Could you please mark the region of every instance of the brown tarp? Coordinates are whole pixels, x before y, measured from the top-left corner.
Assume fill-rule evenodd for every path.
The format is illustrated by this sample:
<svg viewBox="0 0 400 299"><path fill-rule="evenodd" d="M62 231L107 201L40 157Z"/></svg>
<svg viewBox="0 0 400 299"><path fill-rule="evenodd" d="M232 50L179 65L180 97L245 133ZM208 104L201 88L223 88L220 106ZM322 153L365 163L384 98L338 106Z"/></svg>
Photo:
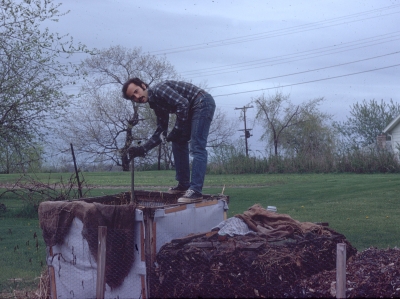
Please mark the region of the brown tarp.
<svg viewBox="0 0 400 299"><path fill-rule="evenodd" d="M130 272L134 259L134 241L135 205L105 205L97 203L88 203L81 201L75 201L73 202L44 202L39 205L39 214L40 226L43 232L43 237L47 246L61 245L70 228L72 222L75 217L79 219L83 222L82 237L87 240L91 254L97 260L98 236L98 226L105 226L108 228L106 245L107 249L106 256L106 261L105 282L112 288L116 288L122 284L126 275Z"/></svg>
<svg viewBox="0 0 400 299"><path fill-rule="evenodd" d="M319 234L328 233L323 230L321 226L310 222L301 222L296 220L285 214L280 214L266 210L260 204L255 204L243 213L234 216L244 221L250 229L269 240L286 238L292 236L295 232L302 235L311 232Z"/></svg>

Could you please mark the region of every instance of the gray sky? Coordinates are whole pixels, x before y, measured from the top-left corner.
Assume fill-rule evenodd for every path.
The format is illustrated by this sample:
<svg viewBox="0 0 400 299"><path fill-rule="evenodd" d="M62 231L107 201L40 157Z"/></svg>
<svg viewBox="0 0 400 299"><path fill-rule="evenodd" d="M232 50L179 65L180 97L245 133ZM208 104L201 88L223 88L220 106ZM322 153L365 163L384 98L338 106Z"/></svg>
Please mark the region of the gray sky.
<svg viewBox="0 0 400 299"><path fill-rule="evenodd" d="M144 52L165 55L182 77L196 83L205 83L209 86L218 106L228 111L231 117L239 118L239 110L233 109L249 104L252 99L262 94L271 95L278 91L289 95L294 104L323 96L326 100L320 110L333 114L335 120L344 120L351 104L372 99L399 102L400 46L400 0L337 0L333 1L311 0L306 1L284 0L277 1L255 0L167 0L130 1L126 0L67 0L60 9L71 11L58 22L48 27L60 33L67 33L90 48L106 48L117 45L128 47L141 47ZM250 121L256 109L248 109L248 116Z"/></svg>

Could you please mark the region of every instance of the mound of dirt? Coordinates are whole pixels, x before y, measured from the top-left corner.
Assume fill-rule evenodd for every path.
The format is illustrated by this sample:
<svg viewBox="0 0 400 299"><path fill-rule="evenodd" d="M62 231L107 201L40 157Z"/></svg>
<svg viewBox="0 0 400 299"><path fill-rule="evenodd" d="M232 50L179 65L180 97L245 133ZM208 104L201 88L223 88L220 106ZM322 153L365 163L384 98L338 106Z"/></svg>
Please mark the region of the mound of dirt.
<svg viewBox="0 0 400 299"><path fill-rule="evenodd" d="M258 206L253 206L243 214L237 216L246 222L253 230L252 234L230 236L222 235L215 231L198 236L189 236L183 239L173 240L162 247L157 255L156 266L153 270L151 283L152 297L165 298L172 298L183 297L187 298L210 297L229 298L242 297L291 297L296 291L294 287L297 281L311 277L318 273L335 269L336 265L336 243L346 243L347 250L346 257L350 258L355 255L357 251L346 239L343 235L336 232L331 229L310 223L302 223L292 219L287 215L270 212Z"/></svg>
<svg viewBox="0 0 400 299"><path fill-rule="evenodd" d="M370 248L358 253L348 261L346 269L347 290L346 293L347 298L400 298L400 249L396 248L390 249L382 249ZM336 270L322 272L312 276L298 281L291 289L288 293L288 297L297 298L336 298L335 288Z"/></svg>

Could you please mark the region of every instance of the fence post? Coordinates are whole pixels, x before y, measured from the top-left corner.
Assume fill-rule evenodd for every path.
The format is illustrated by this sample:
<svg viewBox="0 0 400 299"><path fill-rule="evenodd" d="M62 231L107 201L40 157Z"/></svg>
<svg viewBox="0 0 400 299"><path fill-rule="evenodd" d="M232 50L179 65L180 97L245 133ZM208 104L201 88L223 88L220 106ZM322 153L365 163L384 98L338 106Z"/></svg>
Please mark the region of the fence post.
<svg viewBox="0 0 400 299"><path fill-rule="evenodd" d="M98 229L98 242L97 265L97 271L96 294L96 298L99 299L104 299L105 283L105 276L106 254L106 247L107 227L105 226L99 226Z"/></svg>
<svg viewBox="0 0 400 299"><path fill-rule="evenodd" d="M337 249L336 270L336 298L346 298L346 244L344 243L338 243L337 245Z"/></svg>

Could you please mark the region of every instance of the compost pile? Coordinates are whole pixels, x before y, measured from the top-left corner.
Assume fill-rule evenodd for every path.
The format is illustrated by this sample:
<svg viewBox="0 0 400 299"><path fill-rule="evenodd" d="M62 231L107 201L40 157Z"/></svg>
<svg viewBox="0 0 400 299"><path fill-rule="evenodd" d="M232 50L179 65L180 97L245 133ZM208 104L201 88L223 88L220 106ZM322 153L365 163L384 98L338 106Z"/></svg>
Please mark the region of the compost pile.
<svg viewBox="0 0 400 299"><path fill-rule="evenodd" d="M346 268L347 289L346 294L347 298L400 298L400 249L396 248L388 249L383 249L370 248L358 253L348 261ZM298 281L288 294L288 297L305 298L336 298L335 288L336 270L322 272L305 279Z"/></svg>
<svg viewBox="0 0 400 299"><path fill-rule="evenodd" d="M296 292L293 288L295 282L321 272L336 269L336 249L337 243L346 243L347 250L346 254L347 258L354 256L357 251L347 240L344 236L327 227L310 223L299 222L284 214L279 214L268 211L258 205L254 205L247 211L235 217L246 223L252 232L244 235L221 235L218 230L199 235L189 236L185 238L173 240L162 247L157 255L155 268L153 270L151 283L152 297L168 298L187 297L221 297L225 298L244 297L292 297L288 292Z"/></svg>

